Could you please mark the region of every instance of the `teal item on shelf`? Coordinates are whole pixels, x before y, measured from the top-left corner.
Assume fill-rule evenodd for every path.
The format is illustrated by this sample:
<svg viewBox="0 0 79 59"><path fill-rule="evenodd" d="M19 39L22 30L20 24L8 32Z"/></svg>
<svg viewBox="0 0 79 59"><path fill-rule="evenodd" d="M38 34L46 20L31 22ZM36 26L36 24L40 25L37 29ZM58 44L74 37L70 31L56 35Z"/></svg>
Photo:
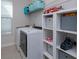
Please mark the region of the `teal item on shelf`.
<svg viewBox="0 0 79 59"><path fill-rule="evenodd" d="M29 12L29 7L26 7L25 5L24 9L24 13L26 16Z"/></svg>
<svg viewBox="0 0 79 59"><path fill-rule="evenodd" d="M44 8L45 4L43 1L39 0L35 1L33 1L29 6L29 11L32 12L37 10L42 9Z"/></svg>
<svg viewBox="0 0 79 59"><path fill-rule="evenodd" d="M29 6L29 11L31 11L35 9L34 4L31 3Z"/></svg>
<svg viewBox="0 0 79 59"><path fill-rule="evenodd" d="M32 12L43 9L45 6L45 5L44 1L40 0L33 0L29 5L24 7L24 14L27 15Z"/></svg>

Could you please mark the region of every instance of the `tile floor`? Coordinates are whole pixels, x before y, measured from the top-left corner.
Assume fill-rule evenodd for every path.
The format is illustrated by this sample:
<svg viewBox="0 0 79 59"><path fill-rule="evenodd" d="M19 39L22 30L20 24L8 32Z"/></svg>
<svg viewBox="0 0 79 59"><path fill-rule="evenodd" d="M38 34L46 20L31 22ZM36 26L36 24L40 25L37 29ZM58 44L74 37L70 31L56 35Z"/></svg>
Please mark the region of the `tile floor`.
<svg viewBox="0 0 79 59"><path fill-rule="evenodd" d="M1 59L22 59L19 52L17 51L16 46L11 46L7 47L1 48Z"/></svg>

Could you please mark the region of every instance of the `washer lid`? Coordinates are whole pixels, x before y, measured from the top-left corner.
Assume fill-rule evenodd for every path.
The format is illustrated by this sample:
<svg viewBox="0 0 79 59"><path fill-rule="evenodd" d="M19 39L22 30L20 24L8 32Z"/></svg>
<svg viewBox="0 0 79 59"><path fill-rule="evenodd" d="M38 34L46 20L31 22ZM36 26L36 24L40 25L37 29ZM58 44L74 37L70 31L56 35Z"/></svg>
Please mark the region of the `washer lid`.
<svg viewBox="0 0 79 59"><path fill-rule="evenodd" d="M32 28L24 28L20 30L24 31L22 32L29 33L33 33L43 31L38 29Z"/></svg>

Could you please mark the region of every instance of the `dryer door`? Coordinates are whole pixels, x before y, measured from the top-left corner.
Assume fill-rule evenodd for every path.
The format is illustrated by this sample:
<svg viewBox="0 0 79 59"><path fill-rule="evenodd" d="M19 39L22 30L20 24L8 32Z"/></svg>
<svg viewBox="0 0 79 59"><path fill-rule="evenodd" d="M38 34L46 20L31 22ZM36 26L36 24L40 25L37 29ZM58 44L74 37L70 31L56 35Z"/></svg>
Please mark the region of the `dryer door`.
<svg viewBox="0 0 79 59"><path fill-rule="evenodd" d="M27 58L27 36L22 30L20 33L20 47L22 50L22 51Z"/></svg>

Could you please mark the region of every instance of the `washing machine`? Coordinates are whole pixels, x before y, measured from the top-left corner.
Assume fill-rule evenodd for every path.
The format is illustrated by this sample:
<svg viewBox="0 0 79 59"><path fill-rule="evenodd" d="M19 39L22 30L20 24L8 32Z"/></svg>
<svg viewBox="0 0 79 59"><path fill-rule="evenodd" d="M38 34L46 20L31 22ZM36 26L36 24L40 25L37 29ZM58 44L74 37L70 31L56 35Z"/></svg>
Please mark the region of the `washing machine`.
<svg viewBox="0 0 79 59"><path fill-rule="evenodd" d="M43 46L42 38L43 39L42 35L43 37L42 32L43 34L42 30L37 29L28 27L29 28L23 28L19 29L18 35L19 33L18 37L19 41L17 44L19 45L17 45L18 49L20 52L23 59L42 59L43 49L42 45Z"/></svg>
<svg viewBox="0 0 79 59"><path fill-rule="evenodd" d="M30 27L21 26L20 27L16 27L16 30L15 33L16 31L15 35L16 47L19 52L20 39L20 31L23 29L28 29Z"/></svg>

